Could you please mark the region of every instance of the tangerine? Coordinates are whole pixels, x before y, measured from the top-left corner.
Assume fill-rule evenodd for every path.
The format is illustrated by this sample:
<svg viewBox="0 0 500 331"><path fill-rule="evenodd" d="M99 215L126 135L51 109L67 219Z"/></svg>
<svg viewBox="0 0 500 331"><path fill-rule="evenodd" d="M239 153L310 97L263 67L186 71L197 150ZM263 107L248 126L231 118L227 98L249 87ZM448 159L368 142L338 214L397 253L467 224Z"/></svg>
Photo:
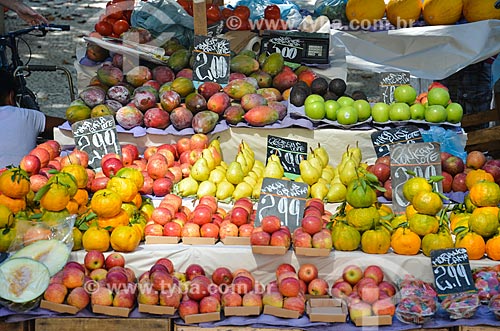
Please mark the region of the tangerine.
<svg viewBox="0 0 500 331"><path fill-rule="evenodd" d="M112 177L108 182L106 188L116 192L121 198L122 202L129 202L133 201L135 197L138 192L138 189L135 183L132 179L119 177Z"/></svg>
<svg viewBox="0 0 500 331"><path fill-rule="evenodd" d="M374 189L367 185L362 185L362 180L358 179L350 182L347 188L346 199L349 205L355 208L362 208L369 207L374 204L377 200L376 193Z"/></svg>
<svg viewBox="0 0 500 331"><path fill-rule="evenodd" d="M100 227L108 230L111 231L115 228L122 225L128 225L130 221L130 217L129 216L125 210L121 209L121 210L117 215L110 217L106 217L98 216L97 218L97 222L99 226Z"/></svg>
<svg viewBox="0 0 500 331"><path fill-rule="evenodd" d="M422 238L421 246L423 254L427 256L430 256L432 250L445 249L449 248L453 248L454 245L453 240L449 231L444 230L437 233L430 233L426 235Z"/></svg>
<svg viewBox="0 0 500 331"><path fill-rule="evenodd" d="M61 170L61 172L66 173L72 174L74 178L77 186L77 188L82 189L86 188L88 179L88 174L86 170L82 165L78 164L71 164L64 166Z"/></svg>
<svg viewBox="0 0 500 331"><path fill-rule="evenodd" d="M373 206L365 208L353 208L347 212L346 217L347 223L355 229L362 232L370 229L377 225L380 219L380 215L376 207Z"/></svg>
<svg viewBox="0 0 500 331"><path fill-rule="evenodd" d="M411 229L403 227L398 227L394 232L391 237L391 246L393 250L396 254L405 255L416 255L420 251L421 241L420 236L411 230Z"/></svg>
<svg viewBox="0 0 500 331"><path fill-rule="evenodd" d="M26 199L24 198L12 198L4 194L0 194L0 205L4 205L5 206L12 211L13 214L17 213L22 210L26 209Z"/></svg>
<svg viewBox="0 0 500 331"><path fill-rule="evenodd" d="M101 252L104 252L108 250L110 245L110 236L109 232L105 229L100 228L94 225L84 232L82 238L82 244L83 248L87 251L93 250L97 250Z"/></svg>
<svg viewBox="0 0 500 331"><path fill-rule="evenodd" d="M469 195L472 203L478 207L497 206L500 202L500 187L497 183L493 182L485 181L481 181L476 183L470 188Z"/></svg>
<svg viewBox="0 0 500 331"><path fill-rule="evenodd" d="M130 252L134 251L137 247L140 241L140 237L134 228L134 227L127 225L122 225L115 228L112 232L110 236L110 242L111 246L115 251L120 252Z"/></svg>
<svg viewBox="0 0 500 331"><path fill-rule="evenodd" d="M75 177L70 173L64 172L60 172L50 177L46 184L49 184L56 183L64 185L68 188L68 190L70 197L73 197L77 192L78 188L77 183Z"/></svg>
<svg viewBox="0 0 500 331"><path fill-rule="evenodd" d="M73 198L78 204L79 205L85 205L87 204L89 199L89 195L87 190L82 188L83 189L78 189L76 193L73 197Z"/></svg>
<svg viewBox="0 0 500 331"><path fill-rule="evenodd" d="M116 192L109 189L102 189L95 192L90 202L90 205L93 211L100 217L112 217L117 215L121 210L122 201L120 196Z"/></svg>
<svg viewBox="0 0 500 331"><path fill-rule="evenodd" d="M360 232L353 227L341 221L337 221L333 227L331 232L333 245L336 250L343 251L353 251L358 249L361 240L361 236Z"/></svg>
<svg viewBox="0 0 500 331"><path fill-rule="evenodd" d="M129 167L123 167L117 171L116 176L126 178L132 179L137 187L141 189L144 184L144 177L142 173L138 169Z"/></svg>
<svg viewBox="0 0 500 331"><path fill-rule="evenodd" d="M465 181L467 189L470 191L474 184L475 184L482 181L494 182L494 180L493 176L489 173L482 169L476 169L468 172L466 176L466 180Z"/></svg>
<svg viewBox="0 0 500 331"><path fill-rule="evenodd" d="M420 192L431 192L432 190L432 185L425 178L421 177L413 177L406 181L403 185L403 194L406 199L411 203L413 199L413 197L419 193Z"/></svg>
<svg viewBox="0 0 500 331"><path fill-rule="evenodd" d="M415 209L418 213L429 215L436 215L443 207L443 203L441 197L435 192L419 192L414 196L412 200L412 204Z"/></svg>
<svg viewBox="0 0 500 331"><path fill-rule="evenodd" d="M56 182L47 185L50 185L49 189L44 193L40 199L40 206L45 209L51 211L61 211L66 208L67 205L71 198L67 186Z"/></svg>
<svg viewBox="0 0 500 331"><path fill-rule="evenodd" d="M430 233L436 233L439 229L439 221L437 217L429 215L417 213L411 218L408 221L410 229L416 233L420 236L424 236Z"/></svg>
<svg viewBox="0 0 500 331"><path fill-rule="evenodd" d="M368 230L363 233L361 237L361 248L363 252L370 254L385 254L389 249L391 245L391 236L387 230L383 228L376 228L378 229Z"/></svg>
<svg viewBox="0 0 500 331"><path fill-rule="evenodd" d="M30 183L28 174L23 170L19 168L11 168L3 172L0 176L0 192L11 198L17 199L22 198L26 196L30 190Z"/></svg>
<svg viewBox="0 0 500 331"><path fill-rule="evenodd" d="M470 231L462 236L458 236L455 243L455 247L460 247L466 249L470 260L477 260L481 259L484 255L486 251L486 245L483 237L476 233Z"/></svg>
<svg viewBox="0 0 500 331"><path fill-rule="evenodd" d="M487 238L492 236L496 233L499 226L498 216L499 212L499 207L477 207L472 213L469 219L469 226L471 230L480 235Z"/></svg>
<svg viewBox="0 0 500 331"><path fill-rule="evenodd" d="M495 261L499 261L500 259L500 236L496 236L487 240L485 250L486 248L486 253L489 258Z"/></svg>

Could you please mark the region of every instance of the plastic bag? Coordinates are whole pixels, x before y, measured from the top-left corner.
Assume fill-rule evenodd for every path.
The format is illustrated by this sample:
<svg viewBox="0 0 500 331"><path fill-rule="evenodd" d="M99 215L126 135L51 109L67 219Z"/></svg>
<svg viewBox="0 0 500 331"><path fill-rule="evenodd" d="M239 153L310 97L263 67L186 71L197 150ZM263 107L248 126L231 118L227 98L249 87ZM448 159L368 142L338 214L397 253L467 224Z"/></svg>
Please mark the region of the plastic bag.
<svg viewBox="0 0 500 331"><path fill-rule="evenodd" d="M239 0L235 6L247 6L250 10L251 14L249 19L255 21L264 17L264 12L265 8L269 5L276 5L280 8L281 14L281 18L287 21L289 28L295 28L299 24L302 19L302 15L300 13L300 7L294 3L286 0Z"/></svg>
<svg viewBox="0 0 500 331"><path fill-rule="evenodd" d="M440 151L449 153L460 158L465 161L467 154L465 151L465 147L467 139L466 135L459 132L460 128L456 129L446 129L440 126L431 126L429 130L425 130L421 131L424 142L436 142L440 143Z"/></svg>
<svg viewBox="0 0 500 331"><path fill-rule="evenodd" d="M162 45L172 38L178 39L180 43L186 47L192 45L194 37L194 19L174 0L151 0L149 1L141 1L135 7L131 17L131 22L132 26L145 28L152 34L155 39L155 44Z"/></svg>
<svg viewBox="0 0 500 331"><path fill-rule="evenodd" d="M323 15L329 17L330 21L334 21L334 23L338 23L347 24L348 20L346 16L345 11L347 0L316 0L314 8L314 15L319 16Z"/></svg>

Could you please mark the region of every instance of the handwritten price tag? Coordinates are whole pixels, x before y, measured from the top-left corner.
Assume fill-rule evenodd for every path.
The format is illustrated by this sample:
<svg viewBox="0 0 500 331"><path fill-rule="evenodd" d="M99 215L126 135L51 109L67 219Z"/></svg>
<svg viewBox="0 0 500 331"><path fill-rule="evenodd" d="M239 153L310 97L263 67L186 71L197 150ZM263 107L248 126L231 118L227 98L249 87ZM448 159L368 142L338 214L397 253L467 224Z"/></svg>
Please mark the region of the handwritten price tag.
<svg viewBox="0 0 500 331"><path fill-rule="evenodd" d="M195 58L193 68L193 80L204 82L210 81L219 83L220 84L227 84L229 80L230 52L230 44L228 40L220 38L210 37L195 35L194 40L194 50Z"/></svg>
<svg viewBox="0 0 500 331"><path fill-rule="evenodd" d="M394 102L394 91L396 87L402 85L406 85L410 83L410 74L407 72L390 72L386 73L381 73L381 79L380 86L383 102L389 104Z"/></svg>
<svg viewBox="0 0 500 331"><path fill-rule="evenodd" d="M288 36L276 36L268 40L267 47L267 53L280 53L283 57L285 61L290 62L297 63L301 63L304 46L303 40L297 38L293 38Z"/></svg>
<svg viewBox="0 0 500 331"><path fill-rule="evenodd" d="M434 277L434 281L438 294L443 295L462 292L475 291L475 285L473 280L467 252L466 248L454 248L450 249L436 250L431 251L431 261Z"/></svg>
<svg viewBox="0 0 500 331"><path fill-rule="evenodd" d="M392 129L377 131L372 133L371 137L377 157L385 156L390 154L389 149L390 145L399 144L406 144L419 142L423 142L423 139L419 129L415 126L403 126Z"/></svg>
<svg viewBox="0 0 500 331"><path fill-rule="evenodd" d="M287 226L292 232L295 228L300 227L307 196L307 184L284 180L269 178L264 178L263 181L256 216L255 223L259 226L263 217L270 215L277 215L281 220L282 224Z"/></svg>
<svg viewBox="0 0 500 331"><path fill-rule="evenodd" d="M279 137L268 135L267 142L267 153L266 160L273 154L277 155L280 159L282 165L286 173L290 174L299 175L300 171L299 165L301 160L307 158L307 142L297 141Z"/></svg>
<svg viewBox="0 0 500 331"><path fill-rule="evenodd" d="M115 153L121 156L121 148L118 141L115 123L113 116L104 116L84 120L73 123L72 128L73 135L76 146L79 149L86 152L89 156L89 167L94 168L99 168L102 157L109 153Z"/></svg>

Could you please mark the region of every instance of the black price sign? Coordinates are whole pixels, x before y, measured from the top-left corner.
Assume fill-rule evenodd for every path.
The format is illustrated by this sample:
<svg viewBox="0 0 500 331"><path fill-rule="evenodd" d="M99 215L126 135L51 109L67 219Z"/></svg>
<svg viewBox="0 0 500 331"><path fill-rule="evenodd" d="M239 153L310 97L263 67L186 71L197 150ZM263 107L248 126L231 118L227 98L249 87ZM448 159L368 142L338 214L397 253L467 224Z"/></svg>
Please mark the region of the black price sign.
<svg viewBox="0 0 500 331"><path fill-rule="evenodd" d="M397 214L403 214L410 202L403 196L403 186L405 182L413 176L406 172L409 170L415 173L417 177L423 177L428 179L432 176L441 176L442 172L440 154L440 147L439 143L433 142L424 143L404 144L390 145L392 190L393 194L392 199L393 211ZM434 184L437 191L442 192L442 184L439 182Z"/></svg>
<svg viewBox="0 0 500 331"><path fill-rule="evenodd" d="M73 123L72 128L73 137L77 148L86 152L89 156L89 167L94 168L99 168L102 157L109 153L115 153L121 156L121 148L118 140L114 117L112 116L103 116L84 120Z"/></svg>
<svg viewBox="0 0 500 331"><path fill-rule="evenodd" d="M302 59L302 55L304 46L304 41L300 39L293 38L288 36L276 36L270 38L267 43L267 53L280 53L283 57L285 61L290 62L297 63L301 63Z"/></svg>
<svg viewBox="0 0 500 331"><path fill-rule="evenodd" d="M229 80L230 69L230 44L228 40L221 38L203 36L195 35L194 40L194 50L195 56L193 68L195 68L193 72L193 80L204 82L210 81L219 83L220 84L227 84Z"/></svg>
<svg viewBox="0 0 500 331"><path fill-rule="evenodd" d="M406 85L410 83L410 74L407 72L389 72L385 73L380 73L381 78L380 85L381 93L383 102L389 104L394 101L394 91L396 87L402 85Z"/></svg>
<svg viewBox="0 0 500 331"><path fill-rule="evenodd" d="M453 248L449 249L435 250L431 251L431 261L434 277L434 282L438 295L444 295L463 292L475 291L475 285L473 280L467 252L466 248Z"/></svg>
<svg viewBox="0 0 500 331"><path fill-rule="evenodd" d="M417 127L413 126L403 126L392 129L377 131L372 133L371 137L377 157L385 156L390 154L389 147L390 145L399 144L406 144L419 142L423 142L423 139L421 133Z"/></svg>
<svg viewBox="0 0 500 331"><path fill-rule="evenodd" d="M281 220L282 224L288 226L291 232L296 228L301 226L301 220L303 216L308 190L307 184L285 180L269 178L265 177L263 180L256 216L255 223L259 226L261 221L265 216L272 215L278 216Z"/></svg>
<svg viewBox="0 0 500 331"><path fill-rule="evenodd" d="M268 134L267 141L267 153L266 160L272 155L274 154L278 156L284 169L286 173L298 175L300 174L299 163L300 165L301 160L307 158L307 142L302 142L274 136Z"/></svg>

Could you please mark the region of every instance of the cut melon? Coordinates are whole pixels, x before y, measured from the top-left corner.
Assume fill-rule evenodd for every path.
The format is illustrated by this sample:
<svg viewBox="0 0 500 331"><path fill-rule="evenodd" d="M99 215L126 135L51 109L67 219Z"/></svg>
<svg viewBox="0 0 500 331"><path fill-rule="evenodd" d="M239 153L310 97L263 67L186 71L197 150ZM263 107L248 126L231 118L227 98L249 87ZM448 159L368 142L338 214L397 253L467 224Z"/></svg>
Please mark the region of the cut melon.
<svg viewBox="0 0 500 331"><path fill-rule="evenodd" d="M26 257L43 263L48 269L51 277L52 276L62 269L68 260L71 252L70 247L58 240L39 240L21 249L14 254L11 258L17 258Z"/></svg>
<svg viewBox="0 0 500 331"><path fill-rule="evenodd" d="M0 286L0 298L15 303L25 303L34 300L41 296L49 285L50 277L48 268L42 263L29 258L10 258L0 266L0 282L3 286Z"/></svg>

